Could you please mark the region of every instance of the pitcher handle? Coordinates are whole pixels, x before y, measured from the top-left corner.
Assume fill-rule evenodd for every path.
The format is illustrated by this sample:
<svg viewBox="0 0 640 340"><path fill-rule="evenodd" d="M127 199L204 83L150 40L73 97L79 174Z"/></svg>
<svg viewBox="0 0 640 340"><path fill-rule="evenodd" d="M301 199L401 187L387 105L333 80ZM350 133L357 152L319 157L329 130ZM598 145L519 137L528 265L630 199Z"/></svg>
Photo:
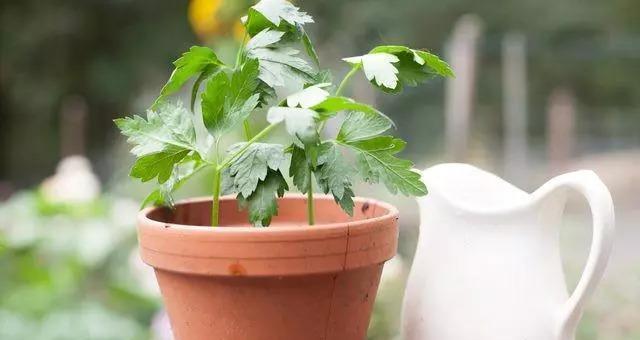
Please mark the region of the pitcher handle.
<svg viewBox="0 0 640 340"><path fill-rule="evenodd" d="M593 230L592 242L589 255L581 277L574 291L559 311L558 339L565 340L572 339L582 314L585 302L591 297L602 278L612 249L613 241L615 220L613 203L610 193L605 185L593 171L582 170L554 177L539 190L540 197L559 190L574 189L585 197L590 207L592 216Z"/></svg>

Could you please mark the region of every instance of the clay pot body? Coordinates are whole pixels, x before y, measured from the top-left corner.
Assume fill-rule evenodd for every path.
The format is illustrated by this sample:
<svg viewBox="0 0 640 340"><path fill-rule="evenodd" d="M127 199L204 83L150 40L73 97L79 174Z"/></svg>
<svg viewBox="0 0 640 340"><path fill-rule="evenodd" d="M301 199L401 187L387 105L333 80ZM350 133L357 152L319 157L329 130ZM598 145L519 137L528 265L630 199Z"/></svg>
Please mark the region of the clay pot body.
<svg viewBox="0 0 640 340"><path fill-rule="evenodd" d="M343 213L330 196L315 197L316 226L306 225L306 198L292 194L279 200L279 214L268 228L255 228L248 225L246 213L238 211L235 198L221 198L221 227L209 228L211 201L206 199L191 200L178 204L174 211L162 208L143 209L138 218L138 233L142 257L145 262L154 267L175 338L180 340L361 340L365 338L384 262L396 254L398 230L397 224L398 212L393 206L370 199L357 198L353 218Z"/></svg>

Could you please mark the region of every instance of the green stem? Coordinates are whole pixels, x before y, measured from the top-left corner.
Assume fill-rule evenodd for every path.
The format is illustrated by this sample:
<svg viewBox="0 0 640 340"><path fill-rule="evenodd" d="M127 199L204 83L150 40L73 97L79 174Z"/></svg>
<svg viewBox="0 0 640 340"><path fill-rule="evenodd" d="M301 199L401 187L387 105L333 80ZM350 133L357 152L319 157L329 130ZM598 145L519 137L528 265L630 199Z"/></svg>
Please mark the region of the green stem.
<svg viewBox="0 0 640 340"><path fill-rule="evenodd" d="M311 167L308 168L309 174L309 181L307 191L307 210L308 224L310 225L314 225L315 223L315 212L313 194L313 182L312 177L313 173Z"/></svg>
<svg viewBox="0 0 640 340"><path fill-rule="evenodd" d="M217 166L219 158L219 139L214 140L214 155L212 164L214 165L213 174L213 188L212 197L211 220L211 226L215 227L219 225L219 201L221 181L220 171Z"/></svg>
<svg viewBox="0 0 640 340"><path fill-rule="evenodd" d="M261 131L252 138L238 151L224 160L220 165L217 161L218 157L217 142L216 145L214 165L213 184L213 194L211 216L211 225L214 227L219 225L219 202L221 183L221 172L234 161L238 157L247 150L249 146L257 141L266 135L279 124L277 123L268 126Z"/></svg>
<svg viewBox="0 0 640 340"><path fill-rule="evenodd" d="M245 138L247 141L251 139L251 128L248 119L245 119L243 122L243 126L245 137Z"/></svg>
<svg viewBox="0 0 640 340"><path fill-rule="evenodd" d="M211 215L211 227L215 227L219 225L219 201L220 193L221 179L221 175L220 177L221 171L216 167L214 167L213 182L213 197Z"/></svg>
<svg viewBox="0 0 640 340"><path fill-rule="evenodd" d="M347 73L339 85L338 89L336 91L335 95L338 96L340 95L350 80L360 68L360 64L358 64L353 66L351 70Z"/></svg>
<svg viewBox="0 0 640 340"><path fill-rule="evenodd" d="M250 146L252 144L256 142L268 134L272 130L280 123L274 123L266 127L244 144L242 148L235 153L227 157L222 163L217 166L217 170L220 171L224 169L231 164L234 160L245 152Z"/></svg>
<svg viewBox="0 0 640 340"><path fill-rule="evenodd" d="M351 70L347 73L339 85L338 88L335 93L335 96L340 96L344 89L351 79L357 72L360 68L361 66L359 63L358 65L354 65ZM319 133L323 130L325 126L326 120L321 122L320 123L318 129Z"/></svg>
<svg viewBox="0 0 640 340"><path fill-rule="evenodd" d="M241 63L244 56L244 47L245 47L248 36L247 32L246 31L243 37L243 40L240 46L236 55L236 58L234 70L239 68Z"/></svg>

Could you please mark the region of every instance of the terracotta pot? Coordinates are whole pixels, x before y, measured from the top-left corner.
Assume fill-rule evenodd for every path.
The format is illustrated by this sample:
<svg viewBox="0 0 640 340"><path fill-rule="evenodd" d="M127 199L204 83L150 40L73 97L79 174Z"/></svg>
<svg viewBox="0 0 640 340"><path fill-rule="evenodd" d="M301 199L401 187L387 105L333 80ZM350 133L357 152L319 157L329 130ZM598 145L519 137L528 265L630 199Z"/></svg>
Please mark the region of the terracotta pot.
<svg viewBox="0 0 640 340"><path fill-rule="evenodd" d="M205 199L190 200L177 204L175 212L164 208L152 208L141 211L138 220L138 233L143 261L154 267L175 337L179 340L357 340L365 338L383 264L396 254L398 230L398 210L392 206L372 199L357 198L353 219L343 213L330 197L320 196L315 199L317 224L313 226L306 225L306 200L303 196L291 195L279 200L279 214L268 229L248 226L246 214L238 211L235 198L221 198L221 227L209 228L211 200Z"/></svg>

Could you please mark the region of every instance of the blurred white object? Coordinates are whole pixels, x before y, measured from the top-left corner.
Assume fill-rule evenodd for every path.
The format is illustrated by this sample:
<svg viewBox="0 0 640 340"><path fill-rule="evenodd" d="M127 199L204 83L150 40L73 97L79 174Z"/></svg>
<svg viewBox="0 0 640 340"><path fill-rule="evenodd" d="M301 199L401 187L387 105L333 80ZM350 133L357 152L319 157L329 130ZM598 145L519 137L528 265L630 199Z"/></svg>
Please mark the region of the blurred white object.
<svg viewBox="0 0 640 340"><path fill-rule="evenodd" d="M151 326L152 336L152 340L172 340L174 339L171 328L168 315L164 309L156 313L156 314L153 318Z"/></svg>
<svg viewBox="0 0 640 340"><path fill-rule="evenodd" d="M396 254L392 259L385 263L382 273L380 281L381 288L388 284L397 280L401 279L406 270L405 267L405 262L400 254Z"/></svg>
<svg viewBox="0 0 640 340"><path fill-rule="evenodd" d="M91 164L85 157L79 156L71 156L61 160L57 168L55 175L46 179L42 184L42 192L49 201L53 203L82 203L89 202L97 198L100 194L101 186L98 178L92 171Z"/></svg>
<svg viewBox="0 0 640 340"><path fill-rule="evenodd" d="M131 252L129 256L129 263L130 271L137 281L137 285L147 294L154 297L160 297L160 291L155 275L154 269L143 262L140 255L139 249L136 246Z"/></svg>
<svg viewBox="0 0 640 340"><path fill-rule="evenodd" d="M586 300L590 297L601 279L611 251L614 231L614 208L609 192L594 172L581 170L555 177L530 195L494 175L466 164L442 164L425 170L422 175L431 193L419 200L421 219L419 242L406 289L403 310L403 338L407 340L572 340ZM557 226L561 220L568 188L583 194L591 207L593 218L593 234L591 250L582 276L574 292L569 297L562 269Z"/></svg>

